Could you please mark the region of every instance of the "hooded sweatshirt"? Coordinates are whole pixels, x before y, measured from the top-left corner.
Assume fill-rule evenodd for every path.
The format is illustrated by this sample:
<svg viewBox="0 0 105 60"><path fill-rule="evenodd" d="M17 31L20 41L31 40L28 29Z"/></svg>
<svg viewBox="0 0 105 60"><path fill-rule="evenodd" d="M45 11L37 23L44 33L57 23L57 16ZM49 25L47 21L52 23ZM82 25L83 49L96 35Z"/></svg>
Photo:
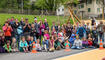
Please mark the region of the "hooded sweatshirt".
<svg viewBox="0 0 105 60"><path fill-rule="evenodd" d="M74 43L74 42L76 39L75 35L76 36L75 34L72 34L69 40L69 42Z"/></svg>

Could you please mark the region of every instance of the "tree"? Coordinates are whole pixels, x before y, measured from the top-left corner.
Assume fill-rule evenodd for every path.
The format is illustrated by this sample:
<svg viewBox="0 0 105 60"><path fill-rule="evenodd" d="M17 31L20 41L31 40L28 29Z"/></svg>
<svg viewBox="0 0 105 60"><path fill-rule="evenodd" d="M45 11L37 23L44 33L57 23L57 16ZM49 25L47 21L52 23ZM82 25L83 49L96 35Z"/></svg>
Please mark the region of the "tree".
<svg viewBox="0 0 105 60"><path fill-rule="evenodd" d="M73 3L77 3L78 0L36 0L35 5L42 10L42 14L43 12L43 10L56 11L57 8L62 5L66 5L67 7L68 3L68 2Z"/></svg>
<svg viewBox="0 0 105 60"><path fill-rule="evenodd" d="M62 3L63 5L66 4L67 2L71 2L74 3L75 2L76 4L77 0L36 0L35 5L42 9L52 10L50 11L56 10Z"/></svg>

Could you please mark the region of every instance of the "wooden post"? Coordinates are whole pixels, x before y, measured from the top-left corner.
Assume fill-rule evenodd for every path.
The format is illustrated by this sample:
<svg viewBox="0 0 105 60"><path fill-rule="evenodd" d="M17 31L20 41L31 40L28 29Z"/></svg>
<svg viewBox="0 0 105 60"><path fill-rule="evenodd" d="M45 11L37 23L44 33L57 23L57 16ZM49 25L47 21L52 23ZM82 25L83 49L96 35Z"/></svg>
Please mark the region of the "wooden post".
<svg viewBox="0 0 105 60"><path fill-rule="evenodd" d="M104 6L102 9L102 20L104 20Z"/></svg>
<svg viewBox="0 0 105 60"><path fill-rule="evenodd" d="M70 10L70 9L69 7L69 12L74 24L75 26L76 24L74 20L74 18Z"/></svg>
<svg viewBox="0 0 105 60"><path fill-rule="evenodd" d="M102 20L104 20L104 0L103 0L103 4L102 13Z"/></svg>

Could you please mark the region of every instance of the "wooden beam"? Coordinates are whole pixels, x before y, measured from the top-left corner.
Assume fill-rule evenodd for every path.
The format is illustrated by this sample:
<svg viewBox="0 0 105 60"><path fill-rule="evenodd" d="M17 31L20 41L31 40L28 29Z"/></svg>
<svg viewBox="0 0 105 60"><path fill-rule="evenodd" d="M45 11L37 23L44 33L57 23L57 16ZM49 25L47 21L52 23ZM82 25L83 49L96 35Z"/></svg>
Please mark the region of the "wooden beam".
<svg viewBox="0 0 105 60"><path fill-rule="evenodd" d="M74 17L76 18L79 23L81 23L80 19L74 14L70 7L69 8L69 9Z"/></svg>
<svg viewBox="0 0 105 60"><path fill-rule="evenodd" d="M69 8L69 12L74 24L75 26L76 24L74 20L74 18L71 11L70 10Z"/></svg>

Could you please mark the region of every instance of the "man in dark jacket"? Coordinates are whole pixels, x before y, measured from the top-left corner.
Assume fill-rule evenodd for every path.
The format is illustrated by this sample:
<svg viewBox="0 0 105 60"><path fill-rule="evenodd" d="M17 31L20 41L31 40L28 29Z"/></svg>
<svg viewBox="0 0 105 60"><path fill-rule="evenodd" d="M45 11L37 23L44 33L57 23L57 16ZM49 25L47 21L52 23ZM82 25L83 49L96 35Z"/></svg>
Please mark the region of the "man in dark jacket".
<svg viewBox="0 0 105 60"><path fill-rule="evenodd" d="M23 32L25 37L28 37L26 36L30 35L31 26L30 25L27 18L26 20L25 18L25 25L23 27Z"/></svg>
<svg viewBox="0 0 105 60"><path fill-rule="evenodd" d="M45 27L46 28L44 29L49 31L49 26L46 18L44 22Z"/></svg>
<svg viewBox="0 0 105 60"><path fill-rule="evenodd" d="M35 19L34 21L34 25L36 26L34 26L36 30L36 39L40 38L39 37L39 27L40 27L38 23L37 24L37 19Z"/></svg>
<svg viewBox="0 0 105 60"><path fill-rule="evenodd" d="M53 30L53 26L57 32L58 30L58 29L56 25L55 26L55 22L51 23L53 24L51 27L51 32Z"/></svg>

